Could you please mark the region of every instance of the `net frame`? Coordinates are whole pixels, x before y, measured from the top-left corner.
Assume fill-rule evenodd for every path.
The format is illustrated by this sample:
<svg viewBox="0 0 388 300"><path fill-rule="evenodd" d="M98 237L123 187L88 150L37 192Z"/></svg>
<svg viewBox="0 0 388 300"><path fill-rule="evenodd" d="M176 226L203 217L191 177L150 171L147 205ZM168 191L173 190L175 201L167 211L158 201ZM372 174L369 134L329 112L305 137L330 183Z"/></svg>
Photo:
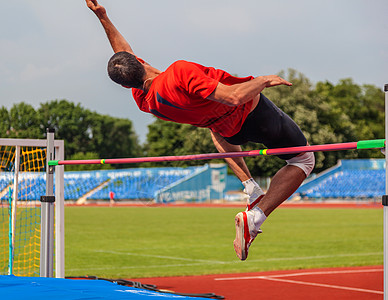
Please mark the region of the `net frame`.
<svg viewBox="0 0 388 300"><path fill-rule="evenodd" d="M54 169L56 173L55 180L55 247L55 277L60 278L64 278L65 274L64 254L65 250L64 245L64 167ZM6 146L15 147L15 160L17 164L19 163L20 151L20 147L33 147L48 148L48 140L34 139L16 139L0 138L0 146ZM64 159L64 140L53 140L53 151L55 159ZM14 186L13 199L13 205L16 205L18 194L17 192L19 176L19 167L15 165L15 170L13 186ZM46 167L48 170L48 161L51 157L47 156L46 163ZM42 217L41 224L45 221ZM42 256L40 260L42 263ZM43 256L43 262L45 259Z"/></svg>

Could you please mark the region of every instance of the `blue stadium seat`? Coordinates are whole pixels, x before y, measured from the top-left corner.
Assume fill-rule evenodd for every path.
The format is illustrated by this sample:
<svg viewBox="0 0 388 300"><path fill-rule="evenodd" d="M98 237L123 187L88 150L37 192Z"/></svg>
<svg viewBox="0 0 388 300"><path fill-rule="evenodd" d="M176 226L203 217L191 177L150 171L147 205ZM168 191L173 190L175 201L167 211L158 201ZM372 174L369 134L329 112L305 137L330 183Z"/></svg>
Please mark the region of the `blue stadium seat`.
<svg viewBox="0 0 388 300"><path fill-rule="evenodd" d="M385 170L381 169L368 169L364 170L350 169L339 170L322 180L317 179L316 185L304 192L300 192L302 196L312 198L370 198L379 197L385 194Z"/></svg>

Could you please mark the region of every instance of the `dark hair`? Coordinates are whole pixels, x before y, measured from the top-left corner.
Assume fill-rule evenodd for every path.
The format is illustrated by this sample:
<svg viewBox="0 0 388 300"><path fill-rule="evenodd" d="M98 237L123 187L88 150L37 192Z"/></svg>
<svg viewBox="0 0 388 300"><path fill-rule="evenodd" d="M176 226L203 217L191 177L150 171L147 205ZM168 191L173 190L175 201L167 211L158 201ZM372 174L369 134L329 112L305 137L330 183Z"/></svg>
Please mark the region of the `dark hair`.
<svg viewBox="0 0 388 300"><path fill-rule="evenodd" d="M124 86L138 88L142 87L145 70L143 65L139 62L135 56L127 52L119 52L114 54L111 58L108 63L108 69L107 67L109 77L115 82L119 84Z"/></svg>

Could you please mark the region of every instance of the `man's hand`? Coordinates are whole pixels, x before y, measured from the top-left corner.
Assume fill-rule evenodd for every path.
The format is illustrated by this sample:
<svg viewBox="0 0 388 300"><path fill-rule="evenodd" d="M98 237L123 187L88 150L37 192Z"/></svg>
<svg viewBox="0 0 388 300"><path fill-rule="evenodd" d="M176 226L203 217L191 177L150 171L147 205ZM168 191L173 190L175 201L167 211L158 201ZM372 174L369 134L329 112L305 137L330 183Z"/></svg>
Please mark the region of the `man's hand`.
<svg viewBox="0 0 388 300"><path fill-rule="evenodd" d="M132 49L128 43L112 23L108 17L105 8L98 3L97 0L86 0L87 5L95 14L98 18L102 25L106 33L113 50L116 54L118 52L125 51L134 54Z"/></svg>
<svg viewBox="0 0 388 300"><path fill-rule="evenodd" d="M106 15L106 11L105 8L98 3L97 0L86 0L86 3L89 8L95 13L98 18L101 18L105 16Z"/></svg>
<svg viewBox="0 0 388 300"><path fill-rule="evenodd" d="M281 85L293 86L291 85L293 84L284 79L276 75L269 75L267 76L262 76L262 79L263 77L265 83L265 87L271 87Z"/></svg>

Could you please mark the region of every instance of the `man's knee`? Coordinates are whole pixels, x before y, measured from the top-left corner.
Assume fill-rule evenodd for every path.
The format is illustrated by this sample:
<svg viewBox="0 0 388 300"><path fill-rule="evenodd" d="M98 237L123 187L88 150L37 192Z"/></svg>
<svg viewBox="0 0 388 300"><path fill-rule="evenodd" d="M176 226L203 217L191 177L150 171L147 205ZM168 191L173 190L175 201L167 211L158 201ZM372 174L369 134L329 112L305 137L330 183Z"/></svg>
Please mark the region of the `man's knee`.
<svg viewBox="0 0 388 300"><path fill-rule="evenodd" d="M298 167L303 170L307 177L310 175L314 168L315 164L315 160L314 153L312 152L307 152L303 154L292 158L286 161L288 165L292 165Z"/></svg>

